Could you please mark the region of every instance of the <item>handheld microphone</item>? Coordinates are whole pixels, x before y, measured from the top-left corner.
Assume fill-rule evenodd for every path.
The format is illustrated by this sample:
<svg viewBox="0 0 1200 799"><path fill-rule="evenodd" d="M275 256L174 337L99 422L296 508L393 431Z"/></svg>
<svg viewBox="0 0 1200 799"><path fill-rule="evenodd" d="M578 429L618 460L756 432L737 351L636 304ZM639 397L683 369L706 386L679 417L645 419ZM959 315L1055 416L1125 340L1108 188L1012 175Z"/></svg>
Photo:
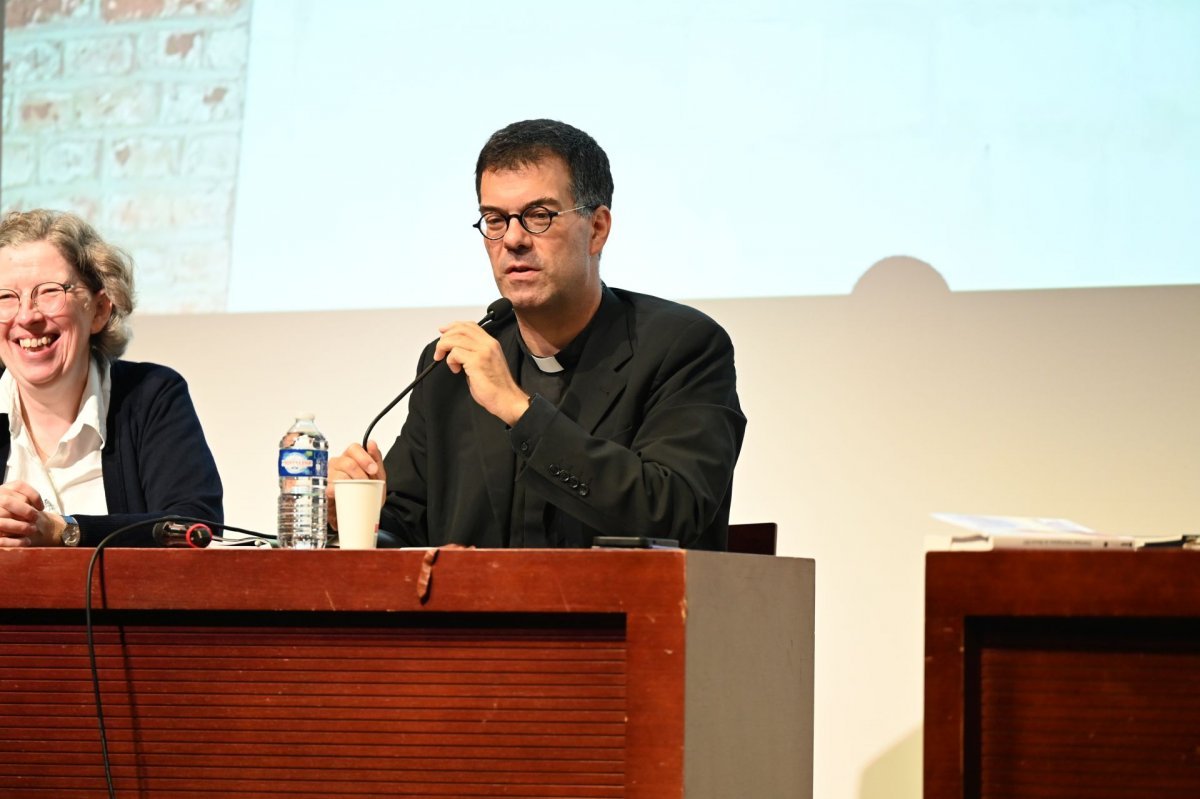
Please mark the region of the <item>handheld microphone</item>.
<svg viewBox="0 0 1200 799"><path fill-rule="evenodd" d="M198 523L189 523L169 520L156 523L152 530L154 541L158 546L172 548L205 548L212 542L212 530L206 525Z"/></svg>
<svg viewBox="0 0 1200 799"><path fill-rule="evenodd" d="M441 362L435 360L426 366L407 387L402 390L371 422L368 426L362 440L362 447L366 449L371 431L378 422L385 415L436 367ZM484 328L505 321L513 312L512 302L506 298L502 297L488 305L485 316L478 322L479 326Z"/></svg>

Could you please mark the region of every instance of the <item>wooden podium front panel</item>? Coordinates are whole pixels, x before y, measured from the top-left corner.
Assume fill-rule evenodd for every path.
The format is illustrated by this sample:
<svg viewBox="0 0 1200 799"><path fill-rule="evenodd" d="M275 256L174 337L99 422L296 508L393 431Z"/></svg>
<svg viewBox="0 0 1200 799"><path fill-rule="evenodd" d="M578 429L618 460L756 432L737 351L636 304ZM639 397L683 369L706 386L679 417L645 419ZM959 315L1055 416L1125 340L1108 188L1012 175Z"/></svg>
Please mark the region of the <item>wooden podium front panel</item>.
<svg viewBox="0 0 1200 799"><path fill-rule="evenodd" d="M967 699L979 706L979 797L1058 797L1062 799L1135 799L1148 796L1164 799L1200 797L1200 624L1193 620L1109 620L1051 619L1013 624L1010 620L981 620L967 629L979 659L978 694Z"/></svg>
<svg viewBox="0 0 1200 799"><path fill-rule="evenodd" d="M89 591L96 613L98 662L117 793L123 799L238 797L242 799L352 799L360 796L673 799L801 799L812 795L812 744L814 563L808 560L686 551L486 550L441 551L429 570L426 551L125 550L106 551ZM105 795L84 628L84 590L90 550L0 550L0 797L70 799Z"/></svg>
<svg viewBox="0 0 1200 799"><path fill-rule="evenodd" d="M618 615L543 616L497 621L458 615L430 619L380 614L286 614L273 616L271 628L255 627L257 613L123 613L119 628L104 623L95 636L114 781L119 796L403 796L624 797L626 728L624 618ZM105 786L85 639L77 624L7 624L0 628L0 792L5 796L102 796Z"/></svg>
<svg viewBox="0 0 1200 799"><path fill-rule="evenodd" d="M433 566L431 588L422 599L423 551L354 552L115 550L106 552L91 591L98 615L98 656L119 797L248 797L457 796L660 799L683 796L687 552L443 551ZM84 638L83 593L89 550L0 551L0 797L103 796L104 786Z"/></svg>
<svg viewBox="0 0 1200 799"><path fill-rule="evenodd" d="M927 559L925 796L929 799L964 797L994 799L1169 799L1200 796L1200 583L1193 576L1200 567L1200 552L1040 552L932 553Z"/></svg>

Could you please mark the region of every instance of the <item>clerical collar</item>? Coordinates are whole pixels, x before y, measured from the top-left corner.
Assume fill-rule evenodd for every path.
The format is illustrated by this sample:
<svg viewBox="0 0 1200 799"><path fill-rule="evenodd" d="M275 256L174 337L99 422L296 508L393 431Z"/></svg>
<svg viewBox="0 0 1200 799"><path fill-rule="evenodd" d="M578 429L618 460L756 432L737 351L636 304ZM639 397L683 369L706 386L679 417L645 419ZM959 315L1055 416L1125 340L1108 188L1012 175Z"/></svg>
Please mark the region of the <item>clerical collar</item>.
<svg viewBox="0 0 1200 799"><path fill-rule="evenodd" d="M542 373L549 374L556 374L573 370L581 360L589 334L607 321L618 308L619 302L607 287L602 284L602 294L600 306L587 325L568 345L554 355L543 358L532 354L518 331L517 337L520 347Z"/></svg>
<svg viewBox="0 0 1200 799"><path fill-rule="evenodd" d="M551 374L562 372L566 369L558 360L555 356L540 357L530 354L532 359L538 370L544 373Z"/></svg>
<svg viewBox="0 0 1200 799"><path fill-rule="evenodd" d="M544 357L536 356L529 349L519 334L518 339L521 348L534 364L539 371L546 374L556 374L573 369L579 362L587 337L592 325L590 324L565 347L556 354Z"/></svg>

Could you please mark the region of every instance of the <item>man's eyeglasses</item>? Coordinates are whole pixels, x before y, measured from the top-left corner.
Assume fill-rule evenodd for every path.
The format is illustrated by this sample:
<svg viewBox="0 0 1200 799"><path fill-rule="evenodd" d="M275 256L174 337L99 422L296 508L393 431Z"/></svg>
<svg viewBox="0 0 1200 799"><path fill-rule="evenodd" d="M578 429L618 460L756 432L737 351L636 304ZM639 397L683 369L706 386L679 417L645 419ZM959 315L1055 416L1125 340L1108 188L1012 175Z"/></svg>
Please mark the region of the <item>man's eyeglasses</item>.
<svg viewBox="0 0 1200 799"><path fill-rule="evenodd" d="M498 240L504 237L513 219L517 219L525 230L532 234L540 234L549 229L555 217L568 213L585 209L592 210L598 208L599 204L590 204L560 211L553 211L541 205L530 206L519 214L504 214L493 211L482 214L479 220L472 225L488 240Z"/></svg>
<svg viewBox="0 0 1200 799"><path fill-rule="evenodd" d="M30 292L30 309L36 309L47 315L59 313L65 305L68 293L79 287L75 283L43 282L34 286ZM0 322L11 322L19 312L21 301L21 294L14 289L0 289Z"/></svg>

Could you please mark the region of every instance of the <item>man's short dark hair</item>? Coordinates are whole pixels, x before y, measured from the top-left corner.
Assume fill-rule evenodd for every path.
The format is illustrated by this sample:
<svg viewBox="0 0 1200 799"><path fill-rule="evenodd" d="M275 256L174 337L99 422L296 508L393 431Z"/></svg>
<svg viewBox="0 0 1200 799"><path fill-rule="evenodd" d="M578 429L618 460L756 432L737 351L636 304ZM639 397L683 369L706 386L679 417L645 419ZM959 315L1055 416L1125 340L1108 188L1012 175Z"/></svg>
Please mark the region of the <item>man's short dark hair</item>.
<svg viewBox="0 0 1200 799"><path fill-rule="evenodd" d="M566 163L570 177L570 188L576 205L603 205L611 207L613 184L608 157L595 140L586 133L568 124L553 120L539 119L516 122L494 133L482 149L477 160L475 179L477 199L481 199L480 192L482 175L487 171L510 170L535 164L551 156L558 156Z"/></svg>

